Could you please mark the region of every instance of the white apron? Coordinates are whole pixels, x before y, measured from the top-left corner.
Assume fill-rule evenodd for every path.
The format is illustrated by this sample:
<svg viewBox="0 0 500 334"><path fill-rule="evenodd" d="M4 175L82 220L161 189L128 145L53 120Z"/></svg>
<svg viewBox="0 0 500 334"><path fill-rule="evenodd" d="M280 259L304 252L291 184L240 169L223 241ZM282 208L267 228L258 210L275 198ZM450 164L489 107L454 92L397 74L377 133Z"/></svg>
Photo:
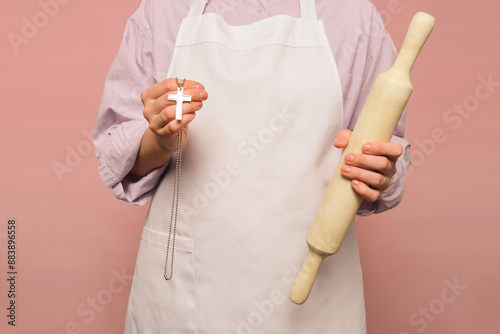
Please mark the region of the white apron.
<svg viewBox="0 0 500 334"><path fill-rule="evenodd" d="M286 333L291 334L365 334L364 299L355 228L351 228L339 253L325 261L309 298L304 305L298 306L288 301L288 291L307 254L305 236L341 154L332 144L342 124L342 94L336 65L321 21L317 20L314 0L301 0L301 19L279 14L248 25L230 26L216 13L203 14L207 0L194 0L187 18L183 20L177 38L171 66L165 76L199 80L206 88L210 96L189 127L189 140L183 152L179 207L173 278L167 282L163 276L171 208L175 159L173 159L153 198L142 236L128 308L125 333L212 334Z"/></svg>

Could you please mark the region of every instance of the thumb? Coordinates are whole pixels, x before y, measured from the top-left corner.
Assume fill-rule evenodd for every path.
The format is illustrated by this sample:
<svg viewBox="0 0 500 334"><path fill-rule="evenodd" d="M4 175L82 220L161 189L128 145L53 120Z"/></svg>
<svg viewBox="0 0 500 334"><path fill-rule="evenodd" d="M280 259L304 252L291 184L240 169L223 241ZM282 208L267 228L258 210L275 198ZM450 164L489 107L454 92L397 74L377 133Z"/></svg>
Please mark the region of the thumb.
<svg viewBox="0 0 500 334"><path fill-rule="evenodd" d="M351 135L351 131L346 129L341 129L338 133L336 138L334 142L334 146L337 148L344 148L348 145L349 139Z"/></svg>

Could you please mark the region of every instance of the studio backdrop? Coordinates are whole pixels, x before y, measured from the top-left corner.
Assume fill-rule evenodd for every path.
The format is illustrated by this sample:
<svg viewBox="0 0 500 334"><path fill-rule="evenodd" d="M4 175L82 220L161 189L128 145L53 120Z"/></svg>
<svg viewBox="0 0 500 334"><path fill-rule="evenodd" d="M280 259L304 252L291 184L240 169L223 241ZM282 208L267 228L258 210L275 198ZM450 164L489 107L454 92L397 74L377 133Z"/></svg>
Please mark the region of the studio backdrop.
<svg viewBox="0 0 500 334"><path fill-rule="evenodd" d="M116 199L100 180L92 143L92 137L105 79L120 44L126 21L139 5L139 0L21 0L2 3L0 13L0 100L1 106L0 139L0 316L0 332L5 333L29 333L58 334L65 333L114 334L123 333L126 306L147 206L136 206ZM436 27L413 69L412 80L415 90L408 105L406 136L411 141L412 163L408 173L403 201L390 212L356 219L364 281L368 334L469 333L494 334L499 333L500 293L498 284L500 280L500 226L496 212L499 205L500 166L499 149L500 55L498 13L500 8L496 1L374 0L375 5L399 50L411 18L418 11L426 11L436 17ZM239 1L226 1L233 6Z"/></svg>

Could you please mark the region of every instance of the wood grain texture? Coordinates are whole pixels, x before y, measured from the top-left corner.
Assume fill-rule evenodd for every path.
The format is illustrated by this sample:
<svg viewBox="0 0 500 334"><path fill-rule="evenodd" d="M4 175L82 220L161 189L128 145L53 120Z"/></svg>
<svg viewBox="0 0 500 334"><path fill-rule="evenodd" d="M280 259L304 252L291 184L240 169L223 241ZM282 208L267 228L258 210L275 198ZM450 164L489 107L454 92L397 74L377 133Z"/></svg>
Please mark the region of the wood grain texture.
<svg viewBox="0 0 500 334"><path fill-rule="evenodd" d="M308 232L306 239L309 249L309 253L303 266L292 286L289 297L292 302L299 305L304 303L308 297L319 269L325 258L338 252L340 247L362 201L361 197L354 190L351 185L351 181L341 174L341 168L345 163L345 155L349 153L361 153L362 144L372 141L389 142L395 130L413 90L410 79L410 72L422 48L433 29L435 22L433 17L425 13L419 12L413 17L403 44L394 65L386 72L382 73L377 77L350 138L349 143L344 152L331 180L315 217Z"/></svg>

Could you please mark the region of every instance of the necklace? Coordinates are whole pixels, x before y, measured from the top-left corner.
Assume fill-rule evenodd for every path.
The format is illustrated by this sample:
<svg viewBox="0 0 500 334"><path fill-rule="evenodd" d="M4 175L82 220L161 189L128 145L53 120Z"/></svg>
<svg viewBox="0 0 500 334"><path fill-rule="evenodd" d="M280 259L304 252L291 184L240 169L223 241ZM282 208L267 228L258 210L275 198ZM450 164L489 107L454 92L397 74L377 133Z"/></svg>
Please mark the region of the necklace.
<svg viewBox="0 0 500 334"><path fill-rule="evenodd" d="M174 256L175 248L176 229L178 217L179 196L181 171L182 151L182 128L177 135L177 148L176 163L174 179L174 186L172 200L171 212L165 261L164 272L164 277L167 281L171 279L173 275ZM183 86L186 79L184 79L181 84L176 77L176 82L178 86L178 94L176 95L169 94L169 100L173 100L176 101L176 119L181 119L182 105L183 101L191 101L191 96L185 95L183 93ZM170 266L170 272L168 272L168 267L170 247L171 240L172 244ZM180 95L183 98L179 98Z"/></svg>

